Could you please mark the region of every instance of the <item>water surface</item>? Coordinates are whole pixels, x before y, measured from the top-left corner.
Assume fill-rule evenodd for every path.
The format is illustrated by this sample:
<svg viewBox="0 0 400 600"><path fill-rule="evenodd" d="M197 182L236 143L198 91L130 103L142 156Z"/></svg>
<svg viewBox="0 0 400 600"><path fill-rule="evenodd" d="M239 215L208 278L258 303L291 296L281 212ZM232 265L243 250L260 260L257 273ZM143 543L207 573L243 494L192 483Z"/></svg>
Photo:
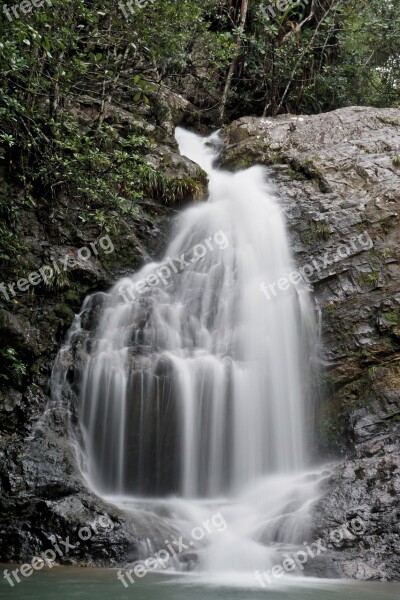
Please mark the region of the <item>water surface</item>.
<svg viewBox="0 0 400 600"><path fill-rule="evenodd" d="M185 583L185 578L153 576L144 579L126 588L117 580L116 570L99 569L55 568L49 570L36 572L11 588L3 578L0 579L0 598L22 600L125 600L130 597L139 600L259 600L264 597L270 600L389 600L400 598L400 583L363 583L351 582L311 581L285 589L249 589L195 585L191 578L189 583ZM1 570L15 568L9 565L2 565Z"/></svg>

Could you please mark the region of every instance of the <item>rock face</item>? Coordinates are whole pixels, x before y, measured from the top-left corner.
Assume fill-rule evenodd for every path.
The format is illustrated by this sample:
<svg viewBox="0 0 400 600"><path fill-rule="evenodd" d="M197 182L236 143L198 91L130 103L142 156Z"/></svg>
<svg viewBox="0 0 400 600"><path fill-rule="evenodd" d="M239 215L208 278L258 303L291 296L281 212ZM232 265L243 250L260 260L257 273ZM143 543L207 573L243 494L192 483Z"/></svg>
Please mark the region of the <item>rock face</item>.
<svg viewBox="0 0 400 600"><path fill-rule="evenodd" d="M219 163L229 170L266 164L286 213L296 264L306 284L312 287L316 300L316 313L321 316L323 343L319 357L324 375L319 382L321 405L316 422L318 432L315 455L338 460L327 472L319 503L315 507L315 538L328 539L330 531L360 516L365 524L364 532L329 542L329 561L310 563L310 575L327 576L337 574L356 579L400 578L399 534L400 318L399 222L400 196L400 110L356 107L316 116L294 117L290 115L269 119L243 118L231 124L225 131L225 147ZM111 565L133 561L143 534L127 515L90 493L78 472L74 448L70 447L66 415L49 405L49 380L54 356L86 294L106 288L148 256L155 257L162 246L174 210L148 198L148 209L138 222L122 222L114 242L116 252L100 254L82 262L77 252L99 233L67 221L62 211L46 221L36 209L25 209L19 233L28 248L32 272L56 258L68 255L75 261L67 273L73 285L41 290L37 295L20 295L11 307L0 307L0 331L17 349L30 370L29 380L0 392L0 561L25 561L67 539L73 546L58 562ZM193 164L179 156L170 133L179 113L179 101L174 101L157 148L149 160L173 177L194 180L200 176ZM130 113L111 107L109 116L122 128L136 119ZM269 301L278 301L283 292L276 282L269 283ZM70 107L84 118L91 105ZM19 193L1 180L1 193ZM158 129L158 125L141 122L146 133ZM86 541L78 534L84 526L92 532ZM106 517L109 527L98 527L100 517Z"/></svg>
<svg viewBox="0 0 400 600"><path fill-rule="evenodd" d="M219 162L227 169L243 168L256 164L267 165L287 215L297 269L313 291L322 319L322 336L321 361L323 376L320 385L321 406L318 417L318 454L343 458L327 478L321 499L314 511L316 536L326 539L332 529L339 527L358 515L365 521L365 532L330 545L330 554L343 576L358 579L400 579L400 529L399 525L400 465L400 243L399 216L400 208L400 110L353 107L315 116L294 117L289 115L271 119L243 118L231 124L225 132L225 149ZM268 288L270 301L279 301L279 294L285 293L276 286Z"/></svg>
<svg viewBox="0 0 400 600"><path fill-rule="evenodd" d="M14 273L2 267L2 280L6 286L0 293L0 334L3 346L17 352L18 359L13 370L13 380L0 379L0 561L31 561L34 556L58 546L64 553L55 557L59 563L104 564L110 565L135 559L142 534L130 517L100 499L89 490L78 472L75 452L69 441L68 420L63 412L49 404L50 393L49 384L54 358L65 335L86 296L95 291L109 288L116 280L138 268L144 260L157 257L164 245L172 219L180 207L155 194L144 199L136 216L117 215L113 231L102 231L95 221L85 223L80 217L82 208L67 198L61 198L49 215L39 208L26 206L21 213L16 236L25 250L21 278L46 268L39 286L33 285L25 292L18 290ZM165 192L178 190L181 200L191 201L204 185L205 177L197 165L180 155L172 133L174 115L165 98L164 109L168 117L166 121L152 123L149 115L139 116L113 106L108 107L106 118L122 135L132 127L155 138L154 150L145 158L157 167L157 171L166 183ZM83 99L68 106L69 111L81 123L91 122L94 99ZM0 195L23 194L16 186L6 181L0 168ZM18 377L19 360L25 368ZM104 206L104 210L113 213L114 206ZM72 547L64 548L67 537ZM55 276L50 278L48 269L53 269ZM7 283L14 283L13 294ZM10 365L15 357L9 353Z"/></svg>

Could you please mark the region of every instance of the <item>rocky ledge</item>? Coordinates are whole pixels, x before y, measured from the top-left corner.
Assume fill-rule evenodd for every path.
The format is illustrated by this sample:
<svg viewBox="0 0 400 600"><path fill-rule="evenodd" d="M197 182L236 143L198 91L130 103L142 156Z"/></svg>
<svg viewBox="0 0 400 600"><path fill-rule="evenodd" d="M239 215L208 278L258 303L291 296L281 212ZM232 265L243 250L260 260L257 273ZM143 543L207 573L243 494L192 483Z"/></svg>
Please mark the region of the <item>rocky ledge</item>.
<svg viewBox="0 0 400 600"><path fill-rule="evenodd" d="M314 510L315 536L328 540L329 532L359 516L365 524L364 533L329 543L329 553L338 573L345 577L360 579L400 579L400 528L399 524L400 468L400 231L400 110L351 107L320 115L295 117L288 115L267 119L243 118L231 124L225 131L225 148L220 160L221 167L231 169L246 168L255 164L267 166L287 215L296 265L312 289L322 318L322 344L320 355L322 378L320 385L321 408L318 417L317 453L341 459L326 478L321 497ZM270 288L270 298L274 301L278 288Z"/></svg>

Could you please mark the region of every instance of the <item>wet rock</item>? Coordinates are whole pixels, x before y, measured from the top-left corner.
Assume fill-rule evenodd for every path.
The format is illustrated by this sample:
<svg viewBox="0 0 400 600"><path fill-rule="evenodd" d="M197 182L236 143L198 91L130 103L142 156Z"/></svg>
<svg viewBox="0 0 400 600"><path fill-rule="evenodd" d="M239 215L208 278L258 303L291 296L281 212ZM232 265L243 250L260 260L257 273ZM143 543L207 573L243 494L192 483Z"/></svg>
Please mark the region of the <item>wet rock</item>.
<svg viewBox="0 0 400 600"><path fill-rule="evenodd" d="M94 219L90 222L82 219L81 198L72 199L62 194L49 209L22 203L15 235L24 250L18 267L27 274L45 267L55 272L38 285L7 299L2 295L0 299L0 335L4 346L16 350L8 361L6 373L0 372L0 511L0 561L29 561L36 555L69 537L74 547L67 556L56 557L58 562L66 564L114 565L136 560L139 535L131 514L122 512L98 498L81 476L77 456L70 438L68 409L76 419L74 403L64 407L50 402L50 379L54 358L85 298L90 294L96 294L90 309L85 315L84 325L92 329L98 320L101 308L107 303L109 288L121 277L134 273L145 260L155 260L165 245L172 219L183 202L190 202L204 188L205 176L199 167L180 155L172 132L180 110L185 118L191 111L190 102L183 108L179 96L170 94L158 100L159 115L155 115L155 102L131 112L128 107L107 105L104 118L121 137L133 131L150 136L156 143L145 159L156 166L162 185L140 203L133 215L117 214L114 206L106 205L103 198L96 198L97 207L115 217L113 230L108 234ZM65 108L83 125L92 124L99 114L99 103L88 95L67 101ZM108 515L113 524L112 531L99 531L86 541L76 537L80 527L89 527L103 515ZM64 354L63 359L72 369L74 362L86 360L83 339L78 341L75 353ZM20 190L1 179L0 193L21 194ZM2 275L6 283L15 284L14 271L5 269ZM176 207L168 202L174 195L179 198ZM15 363L22 374L19 378Z"/></svg>
<svg viewBox="0 0 400 600"><path fill-rule="evenodd" d="M399 289L400 230L398 226L400 211L400 174L391 161L400 148L400 110L351 107L320 115L295 117L288 115L268 119L244 118L234 122L225 130L225 147L219 163L226 168L239 169L258 163L267 166L286 214L297 266L304 269L322 314L323 345L319 362L323 368L319 422L319 444L315 454L344 458L333 470L321 499L314 511L316 536L326 537L331 529L347 522L350 515L361 515L367 523L366 534L347 541L346 545L330 548L330 556L342 576L357 579L396 579L400 577L399 530L400 396L399 345L400 335ZM320 573L325 576L323 562Z"/></svg>
<svg viewBox="0 0 400 600"><path fill-rule="evenodd" d="M20 350L24 353L32 353L37 356L38 352L38 347L39 333L37 329L31 325L27 318L22 315L16 315L3 309L4 310L0 310L0 336L5 338L8 344L15 349Z"/></svg>

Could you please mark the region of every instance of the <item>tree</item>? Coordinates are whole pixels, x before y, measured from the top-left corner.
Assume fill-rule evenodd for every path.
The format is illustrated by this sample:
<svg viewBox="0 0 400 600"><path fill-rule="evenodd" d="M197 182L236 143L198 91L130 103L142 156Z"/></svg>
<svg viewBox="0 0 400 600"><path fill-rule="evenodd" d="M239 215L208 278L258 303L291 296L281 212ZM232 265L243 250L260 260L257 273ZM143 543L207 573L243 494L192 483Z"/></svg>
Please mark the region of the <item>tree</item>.
<svg viewBox="0 0 400 600"><path fill-rule="evenodd" d="M235 50L234 55L231 62L226 81L222 95L220 110L220 121L223 122L224 120L225 110L228 96L231 86L236 64L240 50L248 12L249 4L249 0L241 0L240 19L236 41L236 46Z"/></svg>

